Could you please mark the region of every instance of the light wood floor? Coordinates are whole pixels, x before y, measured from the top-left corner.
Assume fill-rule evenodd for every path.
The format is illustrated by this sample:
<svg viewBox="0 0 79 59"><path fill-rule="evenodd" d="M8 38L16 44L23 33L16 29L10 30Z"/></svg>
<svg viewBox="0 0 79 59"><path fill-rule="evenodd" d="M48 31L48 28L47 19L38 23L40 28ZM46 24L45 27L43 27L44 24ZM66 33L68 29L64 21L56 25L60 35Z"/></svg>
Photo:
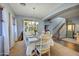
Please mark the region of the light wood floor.
<svg viewBox="0 0 79 59"><path fill-rule="evenodd" d="M10 56L25 56L26 55L25 52L25 47L23 41L20 41L16 42L14 47L10 50Z"/></svg>
<svg viewBox="0 0 79 59"><path fill-rule="evenodd" d="M51 46L50 53L51 56L79 56L79 53L73 50L62 45L58 43L54 42L55 43L54 46ZM24 42L23 41L20 41L16 42L14 47L10 50L10 56L26 56L25 52L26 54L25 49Z"/></svg>

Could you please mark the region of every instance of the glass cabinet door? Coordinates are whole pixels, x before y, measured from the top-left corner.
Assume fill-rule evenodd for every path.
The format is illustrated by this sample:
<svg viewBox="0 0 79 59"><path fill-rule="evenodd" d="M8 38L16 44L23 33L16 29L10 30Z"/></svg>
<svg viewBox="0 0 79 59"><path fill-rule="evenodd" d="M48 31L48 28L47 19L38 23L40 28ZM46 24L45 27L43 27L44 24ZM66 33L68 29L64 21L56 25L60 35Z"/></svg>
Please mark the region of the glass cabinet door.
<svg viewBox="0 0 79 59"><path fill-rule="evenodd" d="M73 24L71 20L67 20L66 23L66 37L69 38L74 38L75 26L74 22Z"/></svg>

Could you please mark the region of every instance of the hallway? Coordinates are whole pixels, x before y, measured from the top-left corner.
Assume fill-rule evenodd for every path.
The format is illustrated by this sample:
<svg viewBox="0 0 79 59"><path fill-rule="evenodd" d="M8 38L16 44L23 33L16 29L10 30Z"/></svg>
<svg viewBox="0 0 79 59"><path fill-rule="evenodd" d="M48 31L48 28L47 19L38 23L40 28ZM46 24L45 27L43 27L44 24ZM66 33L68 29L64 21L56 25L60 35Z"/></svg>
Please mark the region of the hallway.
<svg viewBox="0 0 79 59"><path fill-rule="evenodd" d="M62 44L55 42L54 46L51 46L51 51L50 49L51 55L52 56L79 56L79 53L76 51L72 49L62 45Z"/></svg>
<svg viewBox="0 0 79 59"><path fill-rule="evenodd" d="M74 56L72 55L76 56L74 55L78 56L79 54L79 53L69 48L62 45L63 44L57 43L55 42L54 46L51 46L50 51L50 55L53 56ZM17 41L15 45L10 51L10 56L26 56L25 51L24 45L23 41L18 41L18 43ZM61 53L61 51L62 51L62 52Z"/></svg>
<svg viewBox="0 0 79 59"><path fill-rule="evenodd" d="M71 40L73 42L67 42L62 39L67 38L65 39L69 38L68 40L72 39L78 41L78 44L79 42L79 4L75 3L71 4L71 3L66 4L64 3L55 3L57 4L51 3L52 4L48 3L44 4L42 3L36 4L38 3L31 4L33 3L14 3L16 4L10 3L12 4L6 3L8 4L3 3L1 4L0 5L0 54L1 54L0 56L27 56L25 55L29 56L33 54L33 55L37 55L38 57L39 53L42 57L42 53L46 56L45 53L48 53L50 49L50 55L53 56L70 56L74 55L75 56L79 55L79 44L78 45L77 42ZM58 41L55 41L55 37L58 40ZM64 41L59 41L61 40L63 40ZM76 44L72 43L75 42ZM22 41L21 39L22 37ZM27 50L26 48L27 46ZM40 52L41 50L42 52Z"/></svg>
<svg viewBox="0 0 79 59"><path fill-rule="evenodd" d="M23 41L20 41L16 42L14 47L10 50L10 56L25 56L25 50Z"/></svg>
<svg viewBox="0 0 79 59"><path fill-rule="evenodd" d="M63 45L64 46L72 49L78 52L79 52L79 44L67 41L66 42L67 38L66 40L55 40L55 42L56 42ZM71 41L73 41L72 39ZM75 40L74 39L74 41L75 41Z"/></svg>

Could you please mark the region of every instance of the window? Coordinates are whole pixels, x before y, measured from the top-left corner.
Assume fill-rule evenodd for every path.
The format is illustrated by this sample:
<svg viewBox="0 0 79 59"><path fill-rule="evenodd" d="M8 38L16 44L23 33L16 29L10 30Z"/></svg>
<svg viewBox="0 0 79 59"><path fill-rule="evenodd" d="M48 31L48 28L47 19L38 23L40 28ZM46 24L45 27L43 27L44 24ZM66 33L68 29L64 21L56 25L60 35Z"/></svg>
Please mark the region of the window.
<svg viewBox="0 0 79 59"><path fill-rule="evenodd" d="M37 30L38 22L32 21L24 21L24 24L25 32L30 32L32 34L36 34Z"/></svg>

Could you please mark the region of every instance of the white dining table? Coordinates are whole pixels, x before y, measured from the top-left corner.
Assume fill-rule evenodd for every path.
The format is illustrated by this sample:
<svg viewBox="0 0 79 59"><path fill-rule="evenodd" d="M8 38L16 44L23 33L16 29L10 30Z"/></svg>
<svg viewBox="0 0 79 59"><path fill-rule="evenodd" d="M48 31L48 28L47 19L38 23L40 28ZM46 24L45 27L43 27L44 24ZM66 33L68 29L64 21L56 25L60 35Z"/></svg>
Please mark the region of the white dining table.
<svg viewBox="0 0 79 59"><path fill-rule="evenodd" d="M38 40L37 38L33 37L26 37L26 55L29 56L30 56L32 52L35 48L35 45Z"/></svg>

